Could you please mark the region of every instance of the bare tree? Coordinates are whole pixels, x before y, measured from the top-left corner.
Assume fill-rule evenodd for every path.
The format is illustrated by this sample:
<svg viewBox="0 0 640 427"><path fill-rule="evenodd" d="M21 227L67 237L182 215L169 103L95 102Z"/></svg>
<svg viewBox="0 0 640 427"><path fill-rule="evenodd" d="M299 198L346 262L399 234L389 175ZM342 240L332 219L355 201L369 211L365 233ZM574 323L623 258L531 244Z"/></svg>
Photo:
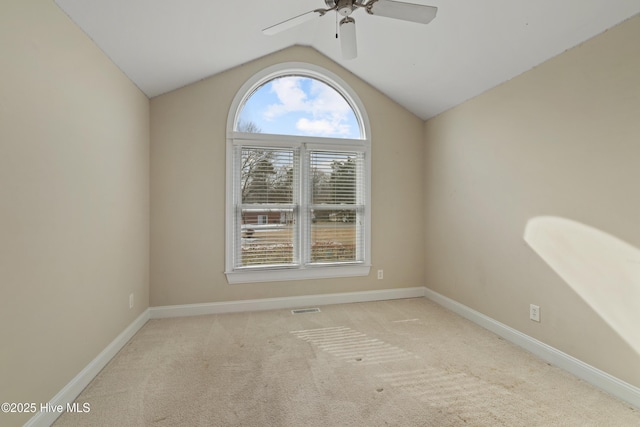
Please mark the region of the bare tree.
<svg viewBox="0 0 640 427"><path fill-rule="evenodd" d="M251 121L239 121L237 125L237 129L239 132L254 133L262 133L262 129L255 123Z"/></svg>

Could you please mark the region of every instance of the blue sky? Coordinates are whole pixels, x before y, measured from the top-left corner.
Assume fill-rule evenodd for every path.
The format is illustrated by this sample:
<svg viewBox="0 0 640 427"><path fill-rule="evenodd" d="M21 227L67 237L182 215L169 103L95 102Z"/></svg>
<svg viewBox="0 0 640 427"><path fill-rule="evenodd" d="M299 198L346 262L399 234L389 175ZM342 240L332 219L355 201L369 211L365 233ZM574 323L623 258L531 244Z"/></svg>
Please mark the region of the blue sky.
<svg viewBox="0 0 640 427"><path fill-rule="evenodd" d="M253 122L260 128L263 133L317 136L321 137L360 138L360 131L355 114L344 98L336 91L325 83L311 78L299 76L286 76L272 80L257 89L247 101L239 116L239 123Z"/></svg>

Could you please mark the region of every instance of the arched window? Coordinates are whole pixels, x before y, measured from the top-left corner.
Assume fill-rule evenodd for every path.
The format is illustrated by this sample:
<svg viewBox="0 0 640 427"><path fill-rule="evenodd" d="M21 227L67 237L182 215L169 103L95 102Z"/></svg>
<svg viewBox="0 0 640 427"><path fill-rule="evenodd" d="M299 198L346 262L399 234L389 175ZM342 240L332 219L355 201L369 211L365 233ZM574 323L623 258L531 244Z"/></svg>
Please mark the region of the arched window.
<svg viewBox="0 0 640 427"><path fill-rule="evenodd" d="M370 266L370 145L368 119L356 94L338 77L328 71L309 64L289 63L271 67L257 74L244 85L236 96L229 112L227 131L227 207L226 230L226 270L228 281L234 283L368 275Z"/></svg>

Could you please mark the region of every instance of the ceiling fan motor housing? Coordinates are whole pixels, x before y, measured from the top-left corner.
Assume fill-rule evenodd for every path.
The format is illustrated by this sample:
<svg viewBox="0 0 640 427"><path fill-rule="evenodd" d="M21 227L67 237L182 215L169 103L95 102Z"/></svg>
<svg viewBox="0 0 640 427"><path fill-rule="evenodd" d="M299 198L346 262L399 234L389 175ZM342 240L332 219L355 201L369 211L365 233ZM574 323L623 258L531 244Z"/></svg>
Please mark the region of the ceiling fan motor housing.
<svg viewBox="0 0 640 427"><path fill-rule="evenodd" d="M343 16L349 16L353 12L354 8L352 0L325 0L325 3L329 9L336 7L336 11Z"/></svg>

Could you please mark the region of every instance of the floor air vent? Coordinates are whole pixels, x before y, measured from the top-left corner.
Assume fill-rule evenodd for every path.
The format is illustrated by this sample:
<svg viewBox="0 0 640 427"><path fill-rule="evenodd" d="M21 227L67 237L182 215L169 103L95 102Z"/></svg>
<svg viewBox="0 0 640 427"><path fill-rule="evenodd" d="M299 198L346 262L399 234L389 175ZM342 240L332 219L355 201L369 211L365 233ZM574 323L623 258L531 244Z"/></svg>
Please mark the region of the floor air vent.
<svg viewBox="0 0 640 427"><path fill-rule="evenodd" d="M320 312L320 309L318 308L306 308L302 309L296 309L292 310L292 314L299 314L312 313L316 313Z"/></svg>

